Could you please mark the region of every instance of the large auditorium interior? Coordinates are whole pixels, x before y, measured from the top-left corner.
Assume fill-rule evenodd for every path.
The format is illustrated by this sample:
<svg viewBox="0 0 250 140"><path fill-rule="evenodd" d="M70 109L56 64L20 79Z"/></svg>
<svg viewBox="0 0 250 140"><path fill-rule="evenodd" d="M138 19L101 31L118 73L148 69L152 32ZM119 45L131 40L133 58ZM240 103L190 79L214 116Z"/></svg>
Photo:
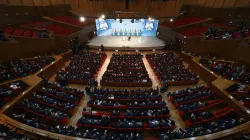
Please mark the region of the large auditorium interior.
<svg viewBox="0 0 250 140"><path fill-rule="evenodd" d="M0 0L0 140L178 140L250 140L250 0Z"/></svg>

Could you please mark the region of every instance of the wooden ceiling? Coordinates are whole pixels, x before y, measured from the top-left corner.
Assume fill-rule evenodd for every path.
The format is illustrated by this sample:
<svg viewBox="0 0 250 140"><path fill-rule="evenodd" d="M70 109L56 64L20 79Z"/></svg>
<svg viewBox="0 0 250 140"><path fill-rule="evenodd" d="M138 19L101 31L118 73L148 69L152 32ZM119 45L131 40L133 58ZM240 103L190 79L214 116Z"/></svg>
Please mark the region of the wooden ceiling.
<svg viewBox="0 0 250 140"><path fill-rule="evenodd" d="M250 6L250 0L184 0L183 3L183 5L196 5L208 7L219 8L226 8L239 7L243 7Z"/></svg>

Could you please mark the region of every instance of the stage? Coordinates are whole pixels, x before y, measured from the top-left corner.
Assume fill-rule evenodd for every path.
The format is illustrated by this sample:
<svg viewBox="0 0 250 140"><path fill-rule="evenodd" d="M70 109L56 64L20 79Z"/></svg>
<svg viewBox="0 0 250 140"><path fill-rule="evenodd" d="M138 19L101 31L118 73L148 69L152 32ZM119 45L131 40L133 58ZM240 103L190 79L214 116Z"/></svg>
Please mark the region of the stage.
<svg viewBox="0 0 250 140"><path fill-rule="evenodd" d="M165 45L165 42L156 37L146 36L131 36L130 41L128 40L128 36L98 36L89 41L88 46L93 49L100 49L101 43L104 47L104 49L109 50L146 50L159 49L163 49Z"/></svg>

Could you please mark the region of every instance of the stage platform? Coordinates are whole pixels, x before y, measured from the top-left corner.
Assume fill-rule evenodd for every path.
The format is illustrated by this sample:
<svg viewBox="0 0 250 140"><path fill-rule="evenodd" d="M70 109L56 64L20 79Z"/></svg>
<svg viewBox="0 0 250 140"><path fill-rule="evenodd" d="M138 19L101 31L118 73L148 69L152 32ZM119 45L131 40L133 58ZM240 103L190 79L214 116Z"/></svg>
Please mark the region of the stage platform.
<svg viewBox="0 0 250 140"><path fill-rule="evenodd" d="M142 36L131 36L130 42L128 39L128 36L98 36L89 41L88 46L93 49L100 49L101 44L103 45L105 50L146 50L159 49L163 49L165 46L165 42L156 37Z"/></svg>

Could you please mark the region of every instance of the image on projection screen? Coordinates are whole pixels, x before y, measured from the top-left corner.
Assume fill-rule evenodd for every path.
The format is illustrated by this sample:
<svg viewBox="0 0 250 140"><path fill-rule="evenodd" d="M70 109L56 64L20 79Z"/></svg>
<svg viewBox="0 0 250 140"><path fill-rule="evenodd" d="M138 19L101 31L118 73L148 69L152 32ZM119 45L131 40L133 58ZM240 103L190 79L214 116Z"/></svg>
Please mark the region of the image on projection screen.
<svg viewBox="0 0 250 140"><path fill-rule="evenodd" d="M96 22L97 35L100 36L156 36L157 29L158 27L158 20L152 20L144 19L136 20L130 19L108 19L102 20L104 19L97 19ZM132 21L132 20L133 20L133 24Z"/></svg>

